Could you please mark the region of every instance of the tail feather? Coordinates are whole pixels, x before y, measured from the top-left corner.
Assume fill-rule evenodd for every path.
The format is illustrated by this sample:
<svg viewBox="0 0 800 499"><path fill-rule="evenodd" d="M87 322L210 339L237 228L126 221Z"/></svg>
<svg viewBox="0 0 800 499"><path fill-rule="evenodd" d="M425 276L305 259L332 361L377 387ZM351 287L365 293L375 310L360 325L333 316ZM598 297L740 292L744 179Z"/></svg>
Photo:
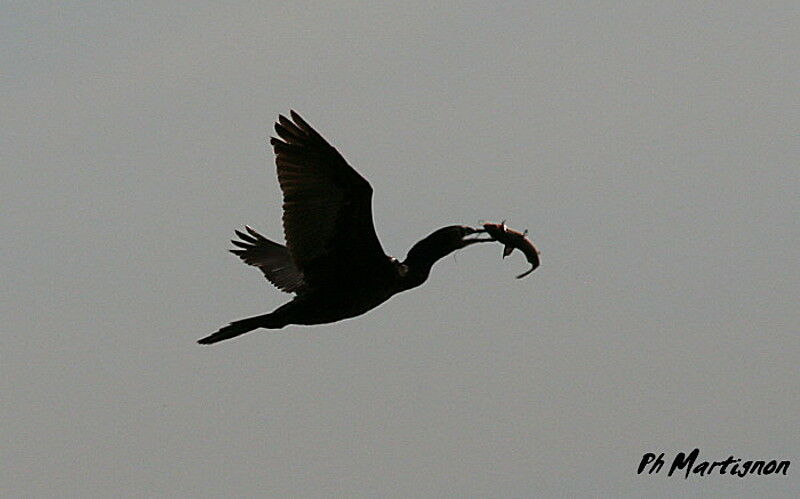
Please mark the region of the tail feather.
<svg viewBox="0 0 800 499"><path fill-rule="evenodd" d="M200 344L212 344L233 338L259 328L276 329L284 327L285 323L277 319L273 313L252 317L232 322L218 331L197 341Z"/></svg>

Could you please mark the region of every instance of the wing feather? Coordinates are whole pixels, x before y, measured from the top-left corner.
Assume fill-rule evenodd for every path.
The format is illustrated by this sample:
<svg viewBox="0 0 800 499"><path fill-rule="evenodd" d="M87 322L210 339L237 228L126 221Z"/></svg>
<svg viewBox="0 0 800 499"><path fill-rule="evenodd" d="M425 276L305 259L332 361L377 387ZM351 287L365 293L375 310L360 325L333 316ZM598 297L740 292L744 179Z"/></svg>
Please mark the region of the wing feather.
<svg viewBox="0 0 800 499"><path fill-rule="evenodd" d="M387 258L375 232L371 207L372 189L368 181L358 174L328 142L295 112L291 111L291 119L281 115L275 125L277 136L270 140L275 152L278 180L283 193L283 223L287 249L297 269L302 272L306 283L319 284L346 276L352 276L378 262L385 262Z"/></svg>
<svg viewBox="0 0 800 499"><path fill-rule="evenodd" d="M303 275L294 263L286 247L266 238L250 227L246 227L246 233L236 230L236 235L242 240L231 240L233 244L242 249L233 249L229 251L240 257L245 263L259 268L268 280L280 290L300 294L305 290L306 286Z"/></svg>

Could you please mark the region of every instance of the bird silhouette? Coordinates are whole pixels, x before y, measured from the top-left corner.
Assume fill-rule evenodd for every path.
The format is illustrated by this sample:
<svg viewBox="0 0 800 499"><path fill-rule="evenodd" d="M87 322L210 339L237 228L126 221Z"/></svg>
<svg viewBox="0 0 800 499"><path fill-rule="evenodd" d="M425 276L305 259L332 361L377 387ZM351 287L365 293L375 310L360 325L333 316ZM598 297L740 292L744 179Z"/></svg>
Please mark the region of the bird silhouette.
<svg viewBox="0 0 800 499"><path fill-rule="evenodd" d="M235 232L239 239L231 241L238 248L230 250L248 264L259 268L269 282L282 291L296 294L293 299L269 313L235 321L197 342L201 344L211 344L236 337L258 328L279 329L291 324L309 325L330 323L360 315L378 306L397 293L419 286L426 281L435 262L456 250L475 243L494 240L465 237L484 231L463 225L452 225L438 229L414 245L403 262L386 255L375 232L371 207L373 190L369 182L351 167L336 149L295 112L290 111L291 120L281 114L275 124L276 136L269 139L276 156L277 176L283 195L283 224L286 246L273 242L249 227Z"/></svg>

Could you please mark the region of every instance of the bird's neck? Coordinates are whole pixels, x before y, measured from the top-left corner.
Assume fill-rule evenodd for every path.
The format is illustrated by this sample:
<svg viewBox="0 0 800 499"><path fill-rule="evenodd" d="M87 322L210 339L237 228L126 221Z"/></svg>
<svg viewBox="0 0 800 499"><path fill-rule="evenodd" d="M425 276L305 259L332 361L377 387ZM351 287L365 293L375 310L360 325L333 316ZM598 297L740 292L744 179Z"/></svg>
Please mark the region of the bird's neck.
<svg viewBox="0 0 800 499"><path fill-rule="evenodd" d="M430 265L426 268L421 268L412 266L408 266L405 275L401 276L398 282L399 286L399 291L403 291L417 287L423 284L428 278L430 271Z"/></svg>
<svg viewBox="0 0 800 499"><path fill-rule="evenodd" d="M441 244L441 242L430 236L429 236L414 245L409 252L406 259L402 264L405 268L405 274L402 278L404 290L419 286L425 282L429 276L431 269L436 262L453 252L458 248Z"/></svg>

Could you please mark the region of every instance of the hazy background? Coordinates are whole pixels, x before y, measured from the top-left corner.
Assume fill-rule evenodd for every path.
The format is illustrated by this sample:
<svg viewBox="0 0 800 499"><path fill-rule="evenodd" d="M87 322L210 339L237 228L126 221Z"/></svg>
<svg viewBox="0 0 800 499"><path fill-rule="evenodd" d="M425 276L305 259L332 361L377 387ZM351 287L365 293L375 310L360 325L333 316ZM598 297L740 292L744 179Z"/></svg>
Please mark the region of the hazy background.
<svg viewBox="0 0 800 499"><path fill-rule="evenodd" d="M542 496L793 496L800 488L800 257L800 139L800 8L796 2L571 2L397 3L297 1L235 4L135 2L0 3L2 263L3 496L537 497ZM513 228L529 228L544 263L526 280L513 279L528 266L518 252L503 262L499 245L474 246L438 263L428 283L361 317L332 325L253 334L209 348L194 341L232 320L269 311L288 299L227 251L233 230L247 224L282 241L280 195L266 138L278 113L297 108L373 184L376 228L388 253L402 258L413 243L440 225L507 219ZM789 477L691 478L635 475L642 453L689 451L698 446L706 459L791 458Z"/></svg>

